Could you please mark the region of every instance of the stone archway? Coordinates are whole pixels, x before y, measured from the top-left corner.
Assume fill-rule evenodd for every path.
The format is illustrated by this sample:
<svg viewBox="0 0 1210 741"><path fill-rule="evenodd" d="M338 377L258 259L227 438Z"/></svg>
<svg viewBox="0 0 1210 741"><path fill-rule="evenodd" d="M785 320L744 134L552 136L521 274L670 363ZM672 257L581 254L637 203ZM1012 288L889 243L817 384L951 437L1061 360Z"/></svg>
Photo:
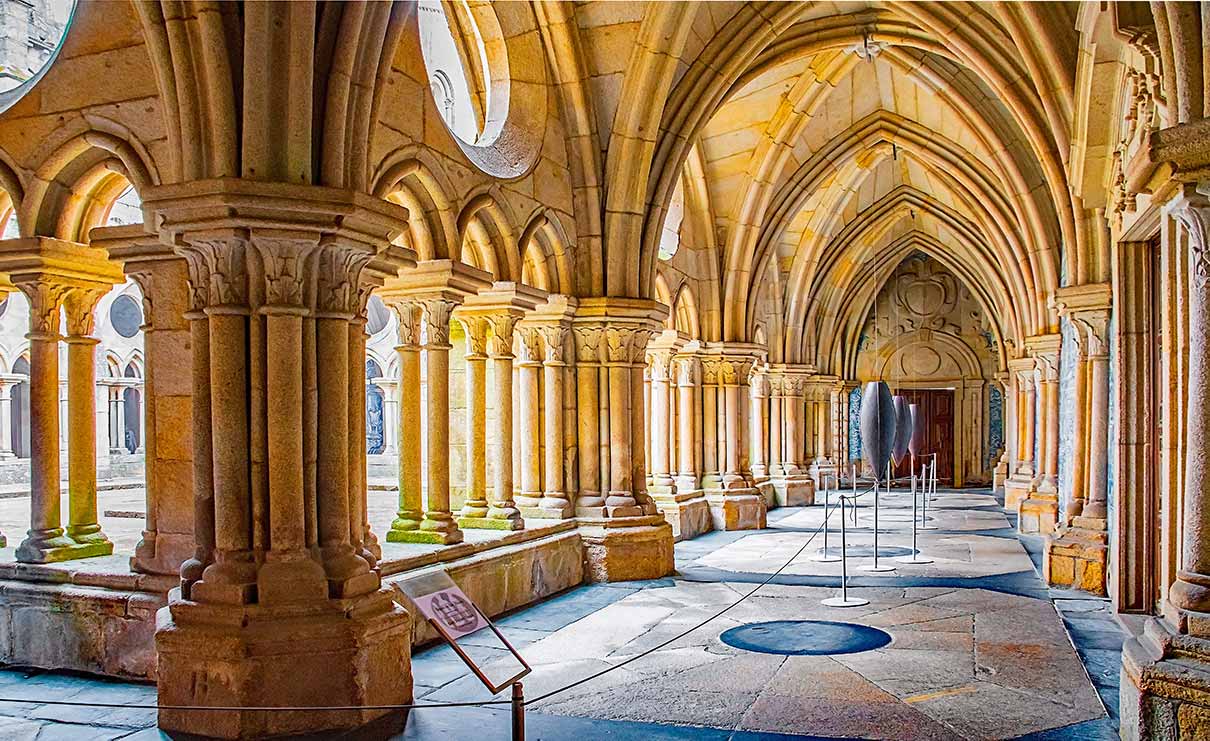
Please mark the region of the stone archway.
<svg viewBox="0 0 1210 741"><path fill-rule="evenodd" d="M952 434L948 454L952 456L953 486L989 483L992 477L990 447L992 439L991 389L999 358L983 307L968 288L949 269L928 255L917 253L906 258L889 277L877 295L866 321L857 355L856 374L859 381L884 380L894 389L952 392Z"/></svg>

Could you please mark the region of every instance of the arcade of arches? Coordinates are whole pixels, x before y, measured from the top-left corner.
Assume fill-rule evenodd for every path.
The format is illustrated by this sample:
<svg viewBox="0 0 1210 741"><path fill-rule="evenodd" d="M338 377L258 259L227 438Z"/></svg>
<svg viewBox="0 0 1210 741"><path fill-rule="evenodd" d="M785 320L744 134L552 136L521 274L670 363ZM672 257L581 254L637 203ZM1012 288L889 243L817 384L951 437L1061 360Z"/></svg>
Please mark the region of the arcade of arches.
<svg viewBox="0 0 1210 741"><path fill-rule="evenodd" d="M866 381L883 380L918 405L943 486L993 491L1026 541L1039 544L1041 577L1053 588L1104 598L1131 631L1121 654L1120 709L1123 738L1210 738L1210 86L1210 14L1195 3L669 2L78 2L47 66L0 98L0 270L8 308L0 319L0 483L28 491L27 522L8 523L0 556L0 661L153 681L165 706L333 705L329 712L159 711L160 728L229 738L354 729L413 699L411 647L436 637L399 587L417 575L445 570L492 616L521 608L578 584L668 578L683 548L715 531L763 530L783 507L814 513L822 486L864 475L857 413ZM123 532L104 503L112 479L138 479L140 525Z"/></svg>

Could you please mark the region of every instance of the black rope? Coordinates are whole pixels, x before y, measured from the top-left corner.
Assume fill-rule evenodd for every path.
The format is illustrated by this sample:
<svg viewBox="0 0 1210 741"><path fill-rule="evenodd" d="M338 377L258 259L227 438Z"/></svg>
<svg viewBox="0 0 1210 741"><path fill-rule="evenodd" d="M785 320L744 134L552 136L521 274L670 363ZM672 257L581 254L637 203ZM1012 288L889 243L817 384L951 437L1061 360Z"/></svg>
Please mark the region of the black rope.
<svg viewBox="0 0 1210 741"><path fill-rule="evenodd" d="M76 707L159 710L178 711L301 712L312 711L317 712L383 710L387 711L495 706L507 706L511 704L511 700L491 700L441 703L420 703L376 705L330 706L212 706L108 703L58 700L25 699L0 697L0 702ZM841 505L837 504L827 510L823 521L810 535L801 547L780 567L767 578L737 600L692 627L645 651L567 685L526 701L527 706L577 687L649 655L694 632L725 614L769 584L796 560L822 530L832 514ZM844 495L840 495L840 499L851 498Z"/></svg>

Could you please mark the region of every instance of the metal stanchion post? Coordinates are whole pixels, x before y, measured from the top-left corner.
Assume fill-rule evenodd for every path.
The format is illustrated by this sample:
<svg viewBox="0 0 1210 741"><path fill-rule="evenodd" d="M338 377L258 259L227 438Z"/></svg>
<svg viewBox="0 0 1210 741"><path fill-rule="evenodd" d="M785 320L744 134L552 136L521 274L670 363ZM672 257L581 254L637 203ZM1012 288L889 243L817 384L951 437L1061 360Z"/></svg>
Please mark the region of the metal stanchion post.
<svg viewBox="0 0 1210 741"><path fill-rule="evenodd" d="M524 741L525 737L524 708L524 704L523 685L519 680L512 685L511 705L512 725L512 741Z"/></svg>
<svg viewBox="0 0 1210 741"><path fill-rule="evenodd" d="M841 588L841 596L826 598L822 602L825 606L840 607L852 607L866 605L870 601L859 598L850 598L847 593L847 532L845 526L845 516L844 507L845 497L840 495L841 509L842 542L841 547L842 552L841 561L842 565Z"/></svg>
<svg viewBox="0 0 1210 741"><path fill-rule="evenodd" d="M911 487L913 503L913 507L912 520L913 524L912 541L912 554L896 559L901 563L916 564L924 564L933 563L932 559L925 558L921 556L917 546L917 533L918 529L917 510L917 484L916 473L913 467L911 475ZM924 486L923 467L922 468L919 493L924 496L926 491Z"/></svg>
<svg viewBox="0 0 1210 741"><path fill-rule="evenodd" d="M856 497L858 496L857 491L857 482L856 465L853 466L852 489L852 503L851 507L852 511L852 516L854 527L857 523L857 514ZM844 515L844 509L842 503L842 519Z"/></svg>
<svg viewBox="0 0 1210 741"><path fill-rule="evenodd" d="M825 477L824 495L825 497L825 520L823 526L823 547L819 553L812 557L812 561L826 563L835 562L842 559L839 557L829 554L829 533L830 507L830 488L827 484L827 478ZM839 486L840 482L838 473L835 479L839 496ZM842 505L842 528L844 514Z"/></svg>
<svg viewBox="0 0 1210 741"><path fill-rule="evenodd" d="M874 488L873 545L874 551L872 564L865 566L864 570L872 572L887 572L895 570L895 566L884 565L880 565L879 560L879 512L880 508L879 489L879 482L875 479ZM889 463L888 466L888 472L887 487L889 492Z"/></svg>
<svg viewBox="0 0 1210 741"><path fill-rule="evenodd" d="M922 472L922 505L919 529L926 530L935 530L937 527L928 523L927 508L930 497L930 490L935 490L936 472L936 460L935 456L930 468L930 464L925 463ZM930 482L934 485L930 487Z"/></svg>
<svg viewBox="0 0 1210 741"><path fill-rule="evenodd" d="M937 489L937 453L930 454L932 458L931 479L931 488L929 501L937 501L938 498L936 493Z"/></svg>

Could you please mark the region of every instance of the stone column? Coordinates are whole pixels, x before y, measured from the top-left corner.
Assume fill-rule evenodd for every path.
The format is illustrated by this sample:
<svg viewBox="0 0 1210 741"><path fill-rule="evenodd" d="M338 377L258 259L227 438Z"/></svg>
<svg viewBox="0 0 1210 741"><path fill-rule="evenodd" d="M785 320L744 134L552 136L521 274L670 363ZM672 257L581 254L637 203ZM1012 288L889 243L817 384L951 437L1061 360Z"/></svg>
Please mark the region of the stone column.
<svg viewBox="0 0 1210 741"><path fill-rule="evenodd" d="M397 513L386 535L387 542L411 542L420 536L419 529L423 516L422 451L421 440L422 430L420 349L421 307L414 301L401 301L391 304L398 319L398 344L396 348L400 367L398 417L395 421L400 438L406 438L398 448L398 474L399 496Z"/></svg>
<svg viewBox="0 0 1210 741"><path fill-rule="evenodd" d="M650 400L649 415L651 431L651 462L652 481L651 494L656 495L670 494L673 490L674 484L670 468L669 434L671 397L670 392L670 380L672 357L672 350L658 349L648 353L650 376Z"/></svg>
<svg viewBox="0 0 1210 741"><path fill-rule="evenodd" d="M520 453L519 487L515 495L516 502L525 518L537 515L542 495L541 464L541 443L542 439L541 412L542 343L538 327L521 325L516 328L518 356L514 363L514 370L517 380L519 420L518 430Z"/></svg>
<svg viewBox="0 0 1210 741"><path fill-rule="evenodd" d="M1009 361L1009 367L1016 381L1015 424L1016 428L1017 456L1016 466L1013 473L1005 483L1005 509L1016 512L1031 490L1034 477L1033 453L1034 447L1035 387L1035 360L1031 357L1024 357Z"/></svg>
<svg viewBox="0 0 1210 741"><path fill-rule="evenodd" d="M12 460L14 456L11 432L12 422L11 397L12 384L8 381L0 379L0 460Z"/></svg>
<svg viewBox="0 0 1210 741"><path fill-rule="evenodd" d="M29 366L31 498L31 522L27 537L17 548L17 561L36 563L68 560L74 557L80 546L65 535L61 523L60 499L59 396L59 342L60 307L68 288L35 278L22 282L14 281L26 296L30 303Z"/></svg>
<svg viewBox="0 0 1210 741"><path fill-rule="evenodd" d="M768 421L769 427L769 462L768 466L771 477L785 476L786 472L786 459L785 442L783 437L784 425L783 416L786 406L784 388L784 378L779 374L769 374L768 379L770 396Z"/></svg>
<svg viewBox="0 0 1210 741"><path fill-rule="evenodd" d="M718 454L721 470L716 479L706 479L705 488L714 528L730 530L760 528L764 526L767 506L763 497L753 486L751 472L745 469L741 452L746 445L745 436L749 433L743 421L747 414L742 414L749 402L748 379L753 363L760 360L761 349L753 345L730 343L706 347L707 384L712 378L717 384L715 395L719 410L715 419L704 420L704 433L710 436L712 420L720 436Z"/></svg>
<svg viewBox="0 0 1210 741"><path fill-rule="evenodd" d="M679 357L674 360L675 377L679 402L678 424L679 468L675 483L678 491L685 493L696 492L700 494L700 485L697 466L698 446L701 436L701 432L698 426L698 413L696 401L700 388L698 362L694 357Z"/></svg>
<svg viewBox="0 0 1210 741"><path fill-rule="evenodd" d="M1108 432L1108 330L1112 290L1108 284L1086 284L1062 288L1056 293L1055 304L1061 313L1069 317L1077 336L1077 383L1073 427L1073 502L1058 537L1047 538L1043 558L1043 577L1053 586L1081 589L1102 596L1107 594L1108 523L1107 500Z"/></svg>
<svg viewBox="0 0 1210 741"><path fill-rule="evenodd" d="M1041 458L1038 475L1030 492L1019 508L1018 528L1021 533L1053 534L1058 522L1059 500L1057 482L1058 469L1059 397L1058 390L1060 334L1049 334L1028 338L1027 344L1035 359L1037 382L1040 398L1040 416L1035 425L1039 439L1038 449Z"/></svg>
<svg viewBox="0 0 1210 741"><path fill-rule="evenodd" d="M636 481L635 467L643 462L642 419L631 414L642 401L642 368L648 341L664 315L663 307L650 299L610 298L581 299L575 310L573 325L577 341L577 359L591 364L594 355L602 368L597 379L596 404L584 396L584 388L592 385L591 373L580 375L580 402L577 410L582 472L595 466L585 458L594 458L596 470L609 472L603 478L608 488L602 508L584 508L584 496L580 498L578 510L590 580L599 581L657 577L672 572L672 530L644 490L642 471ZM592 442L600 443L594 452ZM597 421L595 436L592 422Z"/></svg>
<svg viewBox="0 0 1210 741"><path fill-rule="evenodd" d="M513 488L514 474L512 463L514 406L512 397L514 372L513 367L513 339L516 316L502 312L491 315L492 334L487 347L492 366L492 378L497 405L494 430L492 437L495 441L494 460L496 461L492 497L488 513L488 526L497 529L521 529L525 525L514 500Z"/></svg>
<svg viewBox="0 0 1210 741"><path fill-rule="evenodd" d="M114 547L98 524L97 490L95 363L96 348L99 341L91 336L95 326L95 307L108 288L96 288L91 290L77 289L67 294L64 305L67 329L68 391L70 408L68 462L69 484L69 515L66 535L84 548L77 556L110 555Z"/></svg>
<svg viewBox="0 0 1210 741"><path fill-rule="evenodd" d="M997 372L993 383L1001 392L1001 421L1004 438L1004 449L994 466L992 486L994 491L1002 488L1008 476L1009 462L1008 426L1010 389L1008 380L1009 374L1005 372Z"/></svg>
<svg viewBox="0 0 1210 741"><path fill-rule="evenodd" d="M464 316L455 314L463 328L467 346L465 380L466 415L465 424L465 455L467 480L466 489L466 499L458 520L460 528L468 523L486 518L489 509L486 486L486 398L486 356L489 325L485 318L478 316Z"/></svg>
<svg viewBox="0 0 1210 741"><path fill-rule="evenodd" d="M111 440L110 455L122 455L126 453L124 439L125 421L123 391L125 387L115 384L109 387L110 397L111 431Z"/></svg>
<svg viewBox="0 0 1210 741"><path fill-rule="evenodd" d="M751 471L756 480L768 479L770 472L770 458L768 454L770 442L769 411L771 390L768 375L762 371L755 371L750 382L750 401Z"/></svg>
<svg viewBox="0 0 1210 741"><path fill-rule="evenodd" d="M95 398L93 394L93 344L78 341L69 353L69 383L82 407L82 416L72 419L73 437L88 443L86 450L75 444L69 454L70 475L77 490L69 516L70 532L80 535L79 542L63 531L60 504L60 402L59 351L60 307L68 303L69 332L81 340L90 328L91 309L104 291L124 280L120 268L101 250L62 240L38 237L0 241L0 268L27 297L30 305L30 368L29 385L30 403L31 527L16 553L18 562L43 563L111 553L112 546L96 526L95 489ZM91 461L92 497L90 509L87 470Z"/></svg>
<svg viewBox="0 0 1210 741"><path fill-rule="evenodd" d="M427 391L426 406L427 427L426 508L419 532L428 535L434 543L451 544L462 542L463 536L450 510L449 441L449 336L451 313L458 303L446 298L430 298L421 302L425 334L423 349L425 354Z"/></svg>
<svg viewBox="0 0 1210 741"><path fill-rule="evenodd" d="M564 379L568 365L564 360L568 329L559 325L541 325L540 329L544 351L542 369L544 448L544 487L537 515L547 519L562 519L571 517L574 513L570 497L564 490ZM652 444L661 444L658 435ZM664 445L668 441L665 434Z"/></svg>
<svg viewBox="0 0 1210 741"><path fill-rule="evenodd" d="M364 418L350 422L351 326L361 309L364 268L371 259L411 264L409 251L387 246L405 225L407 211L384 200L330 188L224 179L162 186L144 191L144 208L154 215L162 239L187 260L190 286L208 337L193 346L195 374L208 376L209 397L194 399L195 424L208 415L212 460L211 496L198 504L211 507L215 523L213 558L187 591L173 591L157 622L158 692L164 704L215 707L222 711L160 711L159 726L173 732L189 728L228 738L352 729L384 713L359 707L409 702L410 616L395 603L352 540L356 515L350 503L350 427L364 428ZM255 709L267 705L312 706L319 704L360 708L312 713L273 713Z"/></svg>
<svg viewBox="0 0 1210 741"><path fill-rule="evenodd" d="M607 487L604 481L605 472L601 464L606 452L602 447L606 438L600 432L606 421L600 414L603 396L601 392L604 381L604 374L600 362L600 329L594 326L576 327L573 332L576 349L577 442L579 465L579 490L576 500L576 514L581 517L590 516L603 517L605 501L603 494Z"/></svg>

